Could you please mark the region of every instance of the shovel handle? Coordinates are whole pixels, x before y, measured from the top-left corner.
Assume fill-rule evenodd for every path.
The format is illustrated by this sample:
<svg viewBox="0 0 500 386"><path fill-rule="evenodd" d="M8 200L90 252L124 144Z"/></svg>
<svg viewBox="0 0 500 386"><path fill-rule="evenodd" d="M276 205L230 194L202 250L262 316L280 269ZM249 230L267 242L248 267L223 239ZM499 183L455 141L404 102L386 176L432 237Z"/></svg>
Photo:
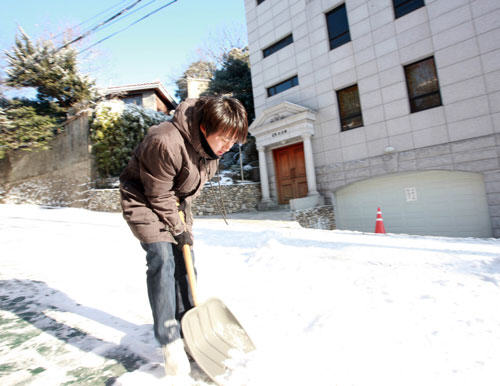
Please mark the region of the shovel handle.
<svg viewBox="0 0 500 386"><path fill-rule="evenodd" d="M193 302L195 307L198 306L198 302L196 288L196 278L192 258L190 245L186 244L182 246L183 255L187 273L188 277L188 281L191 291ZM179 215L183 224L185 224L185 220L184 213L179 210Z"/></svg>

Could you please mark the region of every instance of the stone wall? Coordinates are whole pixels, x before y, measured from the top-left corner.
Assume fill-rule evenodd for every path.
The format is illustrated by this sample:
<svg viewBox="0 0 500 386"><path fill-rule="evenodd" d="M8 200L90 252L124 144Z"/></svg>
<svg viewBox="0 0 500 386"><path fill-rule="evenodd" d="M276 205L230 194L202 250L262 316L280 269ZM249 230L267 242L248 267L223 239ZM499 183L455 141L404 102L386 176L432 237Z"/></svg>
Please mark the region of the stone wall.
<svg viewBox="0 0 500 386"><path fill-rule="evenodd" d="M257 204L260 200L260 183L245 183L247 184L221 185L221 193L225 208L227 213L242 212L256 209ZM121 210L119 200L120 198L118 189L90 189L88 193L87 203L86 208L97 211L120 212ZM198 216L219 214L219 208L220 196L218 190L218 185L215 184L211 187L207 185L202 191L201 195L194 201L192 210L194 215Z"/></svg>
<svg viewBox="0 0 500 386"><path fill-rule="evenodd" d="M97 211L108 212L121 212L120 197L119 189L115 188L110 189L92 189L88 191L87 208L91 210Z"/></svg>
<svg viewBox="0 0 500 386"><path fill-rule="evenodd" d="M249 183L229 185L221 185L221 194L219 194L219 187L216 182L211 186L205 186L200 196L193 202L193 215L201 216L202 215L211 215L220 213L219 205L221 195L224 205L226 213L240 212L244 211L255 210L261 198L260 183Z"/></svg>
<svg viewBox="0 0 500 386"><path fill-rule="evenodd" d="M57 136L50 144L51 150L30 152L22 151L8 152L6 156L0 163L1 184L0 189L0 202L15 203L29 203L46 205L86 207L87 193L93 177L89 145L88 126L88 112L82 112L79 116L69 119L64 125L64 131Z"/></svg>
<svg viewBox="0 0 500 386"><path fill-rule="evenodd" d="M58 170L12 183L7 185L7 189L3 192L1 202L6 203L23 204L32 204L52 206L73 207L87 207L88 194L88 190L91 184L89 176L89 162L83 161Z"/></svg>
<svg viewBox="0 0 500 386"><path fill-rule="evenodd" d="M321 206L309 209L299 210L294 211L293 214L294 219L303 227L308 228L331 230L336 229L333 206L329 205Z"/></svg>
<svg viewBox="0 0 500 386"><path fill-rule="evenodd" d="M329 165L316 168L318 188L325 196L351 183L383 175L403 172L433 170L463 171L481 173L484 177L488 205L494 236L500 238L500 134L493 134L485 136L411 150L398 152L354 161L334 163Z"/></svg>

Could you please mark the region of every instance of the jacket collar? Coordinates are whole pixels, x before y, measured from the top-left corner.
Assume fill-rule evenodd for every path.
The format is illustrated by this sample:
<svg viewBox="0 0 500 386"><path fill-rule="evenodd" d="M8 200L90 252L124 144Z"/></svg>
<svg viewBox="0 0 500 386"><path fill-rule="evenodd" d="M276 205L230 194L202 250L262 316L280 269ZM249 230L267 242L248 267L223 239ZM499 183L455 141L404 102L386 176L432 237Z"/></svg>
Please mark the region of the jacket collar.
<svg viewBox="0 0 500 386"><path fill-rule="evenodd" d="M213 152L200 129L201 112L200 99L187 99L179 104L175 111L174 116L171 122L176 126L186 142L191 144L195 151L203 158L211 160L218 159L218 158Z"/></svg>
<svg viewBox="0 0 500 386"><path fill-rule="evenodd" d="M209 159L210 159L214 160L219 158L213 151L210 146L205 136L201 130L200 128L199 130L199 135L201 144L203 149L209 157Z"/></svg>

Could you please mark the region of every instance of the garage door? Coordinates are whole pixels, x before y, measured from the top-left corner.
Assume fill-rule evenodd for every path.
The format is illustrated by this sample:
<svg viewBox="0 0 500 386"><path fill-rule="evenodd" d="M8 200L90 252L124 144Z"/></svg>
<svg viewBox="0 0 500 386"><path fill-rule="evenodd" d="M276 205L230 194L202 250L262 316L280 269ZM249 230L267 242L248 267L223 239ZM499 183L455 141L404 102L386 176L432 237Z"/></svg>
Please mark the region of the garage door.
<svg viewBox="0 0 500 386"><path fill-rule="evenodd" d="M491 237L492 233L488 210L484 183L482 175L474 173L441 171L427 171L378 177L355 183L340 189L336 193L336 203L335 216L338 229L358 230L368 232L374 232L377 207L381 207L386 231L392 233L405 233L410 234L467 237Z"/></svg>

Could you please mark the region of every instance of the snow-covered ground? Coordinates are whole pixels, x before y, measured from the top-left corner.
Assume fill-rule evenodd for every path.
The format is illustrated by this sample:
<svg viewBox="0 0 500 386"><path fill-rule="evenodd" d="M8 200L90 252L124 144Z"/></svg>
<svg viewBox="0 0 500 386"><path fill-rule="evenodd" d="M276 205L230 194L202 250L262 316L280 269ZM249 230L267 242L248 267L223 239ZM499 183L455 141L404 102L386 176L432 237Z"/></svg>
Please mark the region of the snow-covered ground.
<svg viewBox="0 0 500 386"><path fill-rule="evenodd" d="M357 232L304 229L290 221L233 220L228 227L222 220L199 218L195 225L195 249L199 279L199 295L202 299L214 296L222 299L245 327L258 348L234 372L227 382L231 385L420 385L500 385L500 240L364 234ZM0 384L58 385L73 382L77 384L165 385L160 351L154 340L151 329L152 320L146 294L144 253L118 214L93 212L76 209L46 209L34 206L0 205ZM198 368L192 372L192 385L211 384Z"/></svg>

